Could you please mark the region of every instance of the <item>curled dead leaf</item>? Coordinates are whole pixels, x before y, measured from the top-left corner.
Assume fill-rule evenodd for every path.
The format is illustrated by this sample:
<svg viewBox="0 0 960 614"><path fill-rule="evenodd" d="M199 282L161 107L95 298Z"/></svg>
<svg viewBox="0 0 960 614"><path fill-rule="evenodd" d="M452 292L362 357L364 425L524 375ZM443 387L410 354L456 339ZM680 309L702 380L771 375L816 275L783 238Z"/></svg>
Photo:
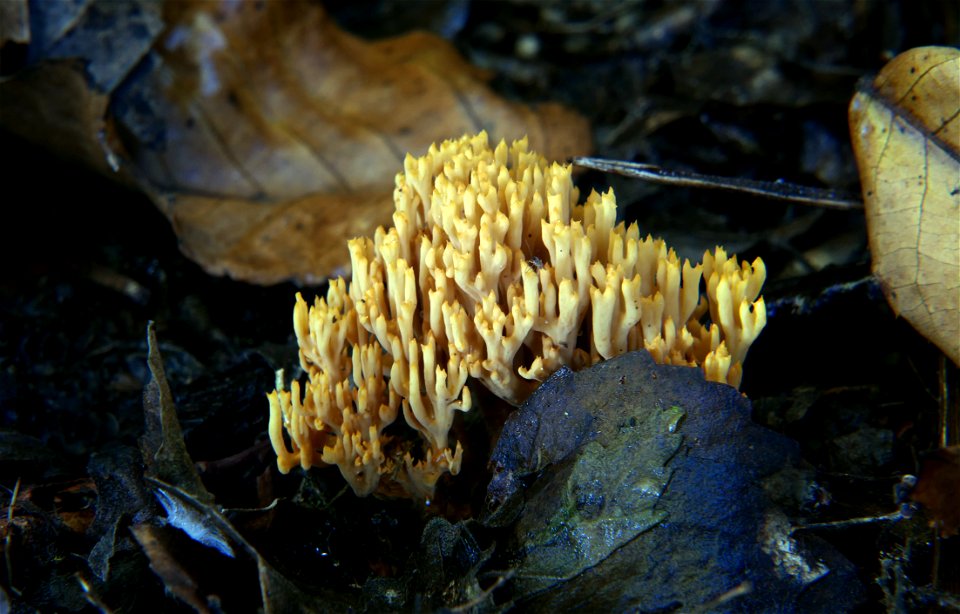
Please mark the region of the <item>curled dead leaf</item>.
<svg viewBox="0 0 960 614"><path fill-rule="evenodd" d="M960 187L960 51L952 48L924 47L904 52L886 65L872 83L862 85L850 104L849 115L851 134L861 178L874 273L881 281L891 307L960 366Z"/></svg>

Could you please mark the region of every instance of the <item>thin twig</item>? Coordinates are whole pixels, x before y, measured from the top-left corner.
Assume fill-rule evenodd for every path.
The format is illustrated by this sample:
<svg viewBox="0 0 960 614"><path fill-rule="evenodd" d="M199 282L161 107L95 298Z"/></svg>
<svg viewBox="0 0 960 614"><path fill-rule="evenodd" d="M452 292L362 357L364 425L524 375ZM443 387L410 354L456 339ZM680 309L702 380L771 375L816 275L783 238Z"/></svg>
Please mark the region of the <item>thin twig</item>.
<svg viewBox="0 0 960 614"><path fill-rule="evenodd" d="M482 591L478 596L471 600L457 606L452 607L449 611L454 612L465 612L473 608L482 604L487 598L491 596L493 592L502 586L515 575L515 570L508 570L505 574L499 575L494 583L490 586Z"/></svg>
<svg viewBox="0 0 960 614"><path fill-rule="evenodd" d="M606 159L585 157L576 157L571 160L574 165L666 185L723 190L749 194L766 198L838 210L858 210L863 208L863 202L854 195L827 189L816 188L777 181L773 182L701 174L683 171L666 170L653 165Z"/></svg>
<svg viewBox="0 0 960 614"><path fill-rule="evenodd" d="M839 521L804 524L793 527L790 532L792 534L799 531L814 530L833 530L844 529L857 526L862 526L880 523L895 523L909 518L910 514L904 514L902 510L888 514L873 516L854 518Z"/></svg>
<svg viewBox="0 0 960 614"><path fill-rule="evenodd" d="M7 514L8 522L8 527L7 534L4 541L4 555L8 579L7 584L16 595L20 596L22 592L14 587L13 582L12 560L11 553L13 529L14 509L21 485L21 480L19 477L12 492Z"/></svg>

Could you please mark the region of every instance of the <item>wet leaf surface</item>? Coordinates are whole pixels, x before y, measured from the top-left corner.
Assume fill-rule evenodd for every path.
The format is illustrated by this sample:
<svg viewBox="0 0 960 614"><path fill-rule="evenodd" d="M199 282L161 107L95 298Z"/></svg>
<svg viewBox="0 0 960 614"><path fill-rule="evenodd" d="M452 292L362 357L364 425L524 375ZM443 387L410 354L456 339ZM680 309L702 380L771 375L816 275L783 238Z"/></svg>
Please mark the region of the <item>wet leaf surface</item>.
<svg viewBox="0 0 960 614"><path fill-rule="evenodd" d="M960 51L951 48L921 47L900 55L883 68L871 85L863 86L850 103L851 134L861 174L874 272L884 284L885 292L893 308L960 366L960 99Z"/></svg>
<svg viewBox="0 0 960 614"><path fill-rule="evenodd" d="M825 608L829 602L841 610L853 607L864 595L850 563L815 540L800 544L789 535L789 521L768 497L763 485L767 478L789 470L799 459L799 449L790 441L751 422L749 402L731 388L706 382L692 370L656 365L646 353L631 353L574 374L559 374L544 384L507 422L493 454L494 474L488 499L494 513L513 499L522 499L512 542L517 597L533 612L583 607L618 610L628 605L647 611L709 607L718 596L741 591L720 609L755 609L774 599L787 611ZM557 448L548 443L557 440L577 443Z"/></svg>

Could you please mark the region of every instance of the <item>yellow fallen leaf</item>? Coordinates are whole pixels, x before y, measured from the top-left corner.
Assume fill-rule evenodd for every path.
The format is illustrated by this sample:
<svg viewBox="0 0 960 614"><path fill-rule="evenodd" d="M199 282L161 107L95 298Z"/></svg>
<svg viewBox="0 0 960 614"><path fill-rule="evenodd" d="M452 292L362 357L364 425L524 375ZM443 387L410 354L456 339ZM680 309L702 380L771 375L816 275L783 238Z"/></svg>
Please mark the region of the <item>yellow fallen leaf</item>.
<svg viewBox="0 0 960 614"><path fill-rule="evenodd" d="M886 65L871 84L860 87L849 108L851 134L862 183L874 274L880 279L891 307L960 366L960 175L960 51L952 48L924 47L904 52Z"/></svg>

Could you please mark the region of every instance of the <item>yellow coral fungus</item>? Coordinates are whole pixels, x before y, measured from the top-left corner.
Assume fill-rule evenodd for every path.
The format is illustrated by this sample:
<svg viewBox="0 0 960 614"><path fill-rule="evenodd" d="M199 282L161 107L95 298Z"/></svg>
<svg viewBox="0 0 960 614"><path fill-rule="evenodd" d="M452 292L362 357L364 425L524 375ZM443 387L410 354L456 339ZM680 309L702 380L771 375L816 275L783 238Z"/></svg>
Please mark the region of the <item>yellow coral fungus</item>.
<svg viewBox="0 0 960 614"><path fill-rule="evenodd" d="M633 350L647 349L658 362L701 367L708 379L738 386L747 349L765 324L766 311L759 291L766 275L762 260L742 264L719 248L704 254L702 265L683 262L660 239L641 238L637 225L617 224L615 195L592 192L582 205L570 169L528 151L526 139L490 148L485 133L435 145L420 159L408 155L395 183L393 227L349 241L353 279L332 281L326 296L309 308L298 294L293 319L302 365L309 378L302 398L298 383L270 394L270 435L283 473L294 466L337 465L358 496L381 490L428 498L441 474L459 472L463 450L448 437L456 412L471 409L468 375L505 400L516 405L562 364L577 368ZM383 433L401 410L405 423L419 433L424 450L412 455L410 441Z"/></svg>

